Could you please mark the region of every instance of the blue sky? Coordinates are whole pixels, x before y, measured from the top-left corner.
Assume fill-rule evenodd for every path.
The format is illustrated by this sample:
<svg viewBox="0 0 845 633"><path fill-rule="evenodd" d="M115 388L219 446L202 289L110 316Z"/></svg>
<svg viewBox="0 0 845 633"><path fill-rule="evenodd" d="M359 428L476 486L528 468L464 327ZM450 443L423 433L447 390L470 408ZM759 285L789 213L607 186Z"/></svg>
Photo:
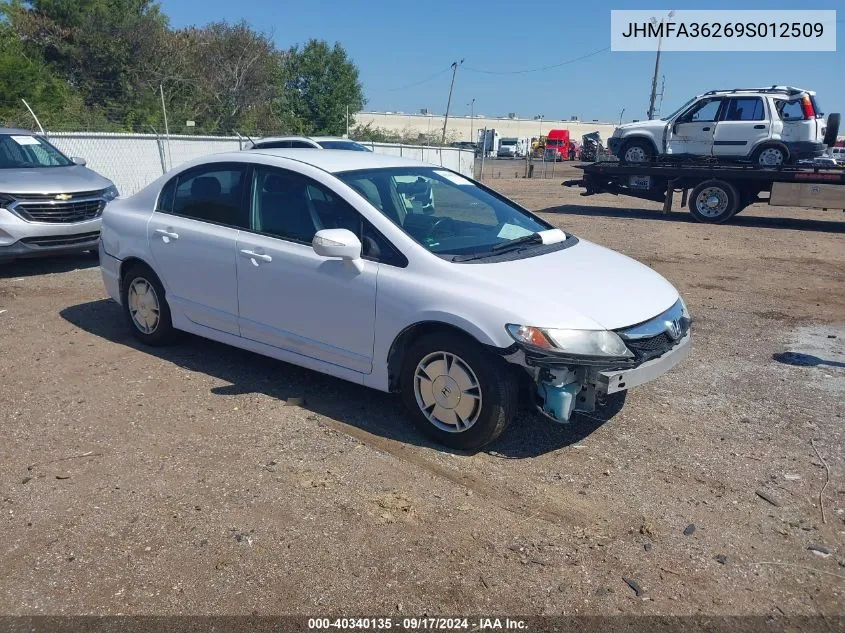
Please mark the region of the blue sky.
<svg viewBox="0 0 845 633"><path fill-rule="evenodd" d="M623 107L625 119L645 118L655 53L607 51L559 68L523 74L505 75L482 74L473 70L512 71L553 65L609 46L610 9L652 9L657 13L675 9L838 9L837 20L845 19L845 5L839 0L811 0L797 4L793 0L741 1L717 0L658 3L559 0L518 3L511 0L450 0L307 0L160 0L174 28L220 20L237 21L242 19L273 37L280 49L314 38L341 42L358 66L368 102L366 110L417 112L421 107L440 113L445 110L450 78L449 65L454 59L466 59L458 72L452 104L453 114L469 114L469 100L476 98L475 112L491 116L514 112L523 117L567 118L575 114L586 120L616 121ZM664 114L669 112L695 94L709 89L784 84L816 90L825 111L845 111L845 41L845 21L837 25L837 52L748 53L667 52L662 56L661 71L665 78Z"/></svg>

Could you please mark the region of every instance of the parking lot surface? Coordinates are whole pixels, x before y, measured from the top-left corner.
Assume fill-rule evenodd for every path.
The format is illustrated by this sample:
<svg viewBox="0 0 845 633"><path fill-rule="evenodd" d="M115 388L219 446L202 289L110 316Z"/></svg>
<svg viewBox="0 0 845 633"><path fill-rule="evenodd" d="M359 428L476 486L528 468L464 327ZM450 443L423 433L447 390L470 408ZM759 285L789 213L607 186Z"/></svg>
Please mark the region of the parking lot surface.
<svg viewBox="0 0 845 633"><path fill-rule="evenodd" d="M637 258L667 277L685 297L694 319L692 356L669 374L628 394L624 407L560 427L525 410L496 443L477 455L451 453L424 440L405 419L398 398L189 335L172 348L140 349L126 328L118 305L106 299L94 257L86 256L4 263L0 271L0 514L3 535L0 611L7 614L555 614L838 614L845 602L845 213L752 206L725 226L699 225L684 211L663 216L657 204L604 195L585 198L559 184L571 167L555 180L496 179L488 183L568 231ZM566 280L549 278L551 290L566 295Z"/></svg>

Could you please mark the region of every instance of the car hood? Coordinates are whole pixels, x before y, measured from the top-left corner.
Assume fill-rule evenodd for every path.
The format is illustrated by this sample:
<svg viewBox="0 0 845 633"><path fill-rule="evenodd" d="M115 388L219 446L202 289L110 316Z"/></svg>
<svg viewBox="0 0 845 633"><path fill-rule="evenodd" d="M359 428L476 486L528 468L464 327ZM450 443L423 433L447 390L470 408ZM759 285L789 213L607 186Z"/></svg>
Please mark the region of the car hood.
<svg viewBox="0 0 845 633"><path fill-rule="evenodd" d="M0 169L0 192L14 194L73 193L101 190L113 184L110 180L83 166L77 165L72 166L32 168Z"/></svg>
<svg viewBox="0 0 845 633"><path fill-rule="evenodd" d="M647 321L671 307L679 298L677 290L656 271L624 255L581 239L575 246L546 254L507 262L460 264L483 290L480 294L489 302L492 293L498 298L497 303L507 311L510 322L548 328L595 329L618 329Z"/></svg>
<svg viewBox="0 0 845 633"><path fill-rule="evenodd" d="M627 131L638 130L663 130L668 122L660 119L654 119L650 120L627 123L617 126L614 133L614 136L618 136Z"/></svg>

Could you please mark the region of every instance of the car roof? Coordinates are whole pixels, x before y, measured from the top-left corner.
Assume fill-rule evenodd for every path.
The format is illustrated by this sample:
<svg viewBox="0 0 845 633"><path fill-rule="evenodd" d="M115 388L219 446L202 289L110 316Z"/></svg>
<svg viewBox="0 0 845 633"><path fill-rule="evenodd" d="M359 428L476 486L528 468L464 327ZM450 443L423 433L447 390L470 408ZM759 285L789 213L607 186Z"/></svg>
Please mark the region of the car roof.
<svg viewBox="0 0 845 633"><path fill-rule="evenodd" d="M258 143L270 142L298 140L299 141L313 142L315 139L309 137L301 136L272 136L270 137L265 137L254 140L253 142L257 144Z"/></svg>
<svg viewBox="0 0 845 633"><path fill-rule="evenodd" d="M340 137L324 136L315 136L313 137L308 137L312 140L317 141L341 141L353 143L360 143L352 139Z"/></svg>
<svg viewBox="0 0 845 633"><path fill-rule="evenodd" d="M32 131L24 129L16 128L10 128L0 127L0 135L16 135L20 134L25 135L35 135L36 133Z"/></svg>
<svg viewBox="0 0 845 633"><path fill-rule="evenodd" d="M346 171L400 167L411 167L438 168L433 164L401 157L367 152L352 152L345 150L302 149L272 148L257 148L247 153L241 152L219 154L215 156L215 160L235 160L239 162L247 162L251 159L243 154L271 156L294 161L310 165L330 173L337 173ZM203 163L202 159L192 162L192 167Z"/></svg>

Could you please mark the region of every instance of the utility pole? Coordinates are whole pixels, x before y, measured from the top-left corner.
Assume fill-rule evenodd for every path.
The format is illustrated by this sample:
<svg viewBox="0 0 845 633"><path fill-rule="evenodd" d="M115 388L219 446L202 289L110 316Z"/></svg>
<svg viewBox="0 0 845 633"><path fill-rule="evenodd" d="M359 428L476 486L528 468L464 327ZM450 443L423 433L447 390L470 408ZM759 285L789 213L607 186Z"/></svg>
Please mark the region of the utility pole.
<svg viewBox="0 0 845 633"><path fill-rule="evenodd" d="M474 134L474 104L476 99L474 97L469 105L471 110L471 125L470 142L475 143Z"/></svg>
<svg viewBox="0 0 845 633"><path fill-rule="evenodd" d="M651 90L650 100L647 118L650 120L654 118L657 89L657 83L659 72L662 38L662 27L659 31L657 52ZM673 10L669 12L668 17L671 18L675 15L675 11ZM657 22L656 18L652 17L650 22L655 25ZM661 26L666 18L660 18Z"/></svg>
<svg viewBox="0 0 845 633"><path fill-rule="evenodd" d="M170 141L168 124L163 90L163 86L164 85L160 84L160 92L164 123L165 127L165 133L167 141L168 156L171 169L172 167L172 155L170 149Z"/></svg>
<svg viewBox="0 0 845 633"><path fill-rule="evenodd" d="M346 109L346 137L349 138L349 107L347 104Z"/></svg>
<svg viewBox="0 0 845 633"><path fill-rule="evenodd" d="M447 103L447 106L445 115L441 141L441 146L445 144L446 133L453 88L456 75L457 67L463 63L464 59L461 59L460 62L456 61L451 64L453 72Z"/></svg>

